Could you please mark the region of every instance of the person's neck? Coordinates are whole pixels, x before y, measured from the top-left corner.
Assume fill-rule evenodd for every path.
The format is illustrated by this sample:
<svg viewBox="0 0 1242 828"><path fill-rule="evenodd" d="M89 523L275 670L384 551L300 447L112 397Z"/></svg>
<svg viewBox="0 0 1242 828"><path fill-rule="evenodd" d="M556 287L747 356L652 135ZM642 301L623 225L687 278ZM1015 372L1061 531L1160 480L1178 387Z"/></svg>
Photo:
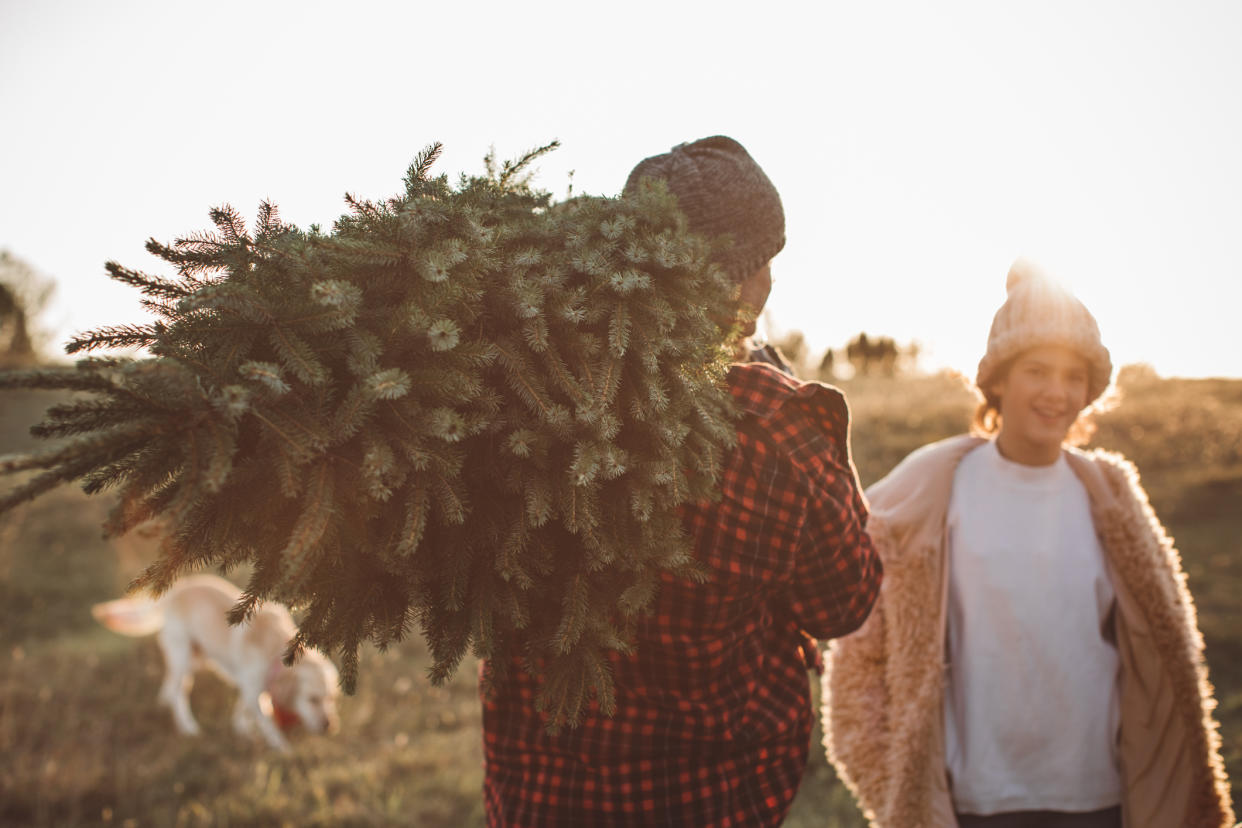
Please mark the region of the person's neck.
<svg viewBox="0 0 1242 828"><path fill-rule="evenodd" d="M1043 467L1050 466L1057 462L1061 454L1061 445L1052 446L1043 444L1034 444L1016 439L1009 435L1002 429L995 441L999 453L1007 460L1020 465L1035 467Z"/></svg>

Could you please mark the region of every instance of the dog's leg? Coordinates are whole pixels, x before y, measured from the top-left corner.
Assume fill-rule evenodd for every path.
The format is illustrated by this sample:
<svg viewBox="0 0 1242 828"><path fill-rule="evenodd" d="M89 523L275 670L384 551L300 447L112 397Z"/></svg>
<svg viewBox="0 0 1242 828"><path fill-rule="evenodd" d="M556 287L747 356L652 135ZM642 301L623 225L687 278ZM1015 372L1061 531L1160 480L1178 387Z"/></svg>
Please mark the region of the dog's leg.
<svg viewBox="0 0 1242 828"><path fill-rule="evenodd" d="M171 709L178 732L188 735L198 735L201 729L192 714L189 703L189 692L193 684L193 663L192 642L179 630L171 624L160 632L158 639L164 658L166 671L159 695L159 700Z"/></svg>
<svg viewBox="0 0 1242 828"><path fill-rule="evenodd" d="M286 753L290 748L289 744L272 718L264 713L259 707L257 697L255 697L253 706L251 710L260 731L269 745L273 748Z"/></svg>
<svg viewBox="0 0 1242 828"><path fill-rule="evenodd" d="M239 735L247 737L253 736L255 731L255 720L250 708L243 696L239 694L233 710L232 722L235 732Z"/></svg>
<svg viewBox="0 0 1242 828"><path fill-rule="evenodd" d="M260 699L263 694L266 674L257 672L238 677L238 708L243 707L251 720L257 726L260 733L270 747L286 753L289 749L289 744L274 721L262 707Z"/></svg>

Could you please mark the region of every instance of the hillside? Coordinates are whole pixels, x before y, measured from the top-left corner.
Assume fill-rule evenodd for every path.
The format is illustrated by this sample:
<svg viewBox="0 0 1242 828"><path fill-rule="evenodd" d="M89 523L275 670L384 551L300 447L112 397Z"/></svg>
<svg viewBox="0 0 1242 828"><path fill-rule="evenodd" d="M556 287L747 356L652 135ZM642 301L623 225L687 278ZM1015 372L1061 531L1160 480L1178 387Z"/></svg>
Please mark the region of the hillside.
<svg viewBox="0 0 1242 828"><path fill-rule="evenodd" d="M212 676L199 678L192 697L206 736L197 740L176 737L166 712L154 704L162 666L153 640L122 639L93 625L89 604L114 596L154 553L156 539L139 535L105 542L98 529L108 504L67 487L0 519L0 791L0 823L28 825L128 824L133 825L390 825L457 826L482 824L480 736L475 674L466 666L448 687L432 688L424 678L429 659L418 641L364 657L358 695L342 704L342 732L335 738L302 736L291 757L278 757L234 737L228 723L232 692ZM1101 418L1095 445L1121 451L1136 463L1156 509L1178 542L1198 605L1231 777L1242 773L1242 509L1242 380L1140 379L1125 385L1121 407ZM854 454L863 482L873 482L918 445L962 431L975 402L952 377L843 382L854 412ZM816 733L811 765L788 824L859 826L862 820L819 751ZM7 394L0 409L0 454L34 447L25 430L53 398L46 394Z"/></svg>

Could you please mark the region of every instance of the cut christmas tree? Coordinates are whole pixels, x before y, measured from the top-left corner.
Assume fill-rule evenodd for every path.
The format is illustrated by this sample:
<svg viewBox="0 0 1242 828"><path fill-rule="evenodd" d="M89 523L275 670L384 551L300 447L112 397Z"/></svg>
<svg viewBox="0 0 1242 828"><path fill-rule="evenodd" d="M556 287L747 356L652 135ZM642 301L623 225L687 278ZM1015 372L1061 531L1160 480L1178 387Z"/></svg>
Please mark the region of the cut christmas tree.
<svg viewBox="0 0 1242 828"><path fill-rule="evenodd" d="M232 620L244 618L261 600L279 600L302 612L297 646L338 654L347 691L356 685L359 644L387 645L417 627L431 648L435 682L449 677L467 652L504 664L514 655L546 677L538 703L553 725L577 722L592 694L606 714L613 707L608 652L628 649L634 622L650 604L662 573L698 576L676 509L684 501L712 496L722 453L733 440L733 410L723 383L735 290L658 183L626 198L579 197L558 204L529 185L528 165L553 144L453 185L429 173L439 145L422 152L407 173L405 193L378 204L353 199L330 233L288 225L265 203L251 231L230 207L211 211L215 231L147 248L177 269L175 278L151 275L108 263L109 275L140 290L155 322L96 330L69 343L70 353L137 345L146 358L87 357L74 366L0 374L0 387L85 391L51 410L33 433L62 440L46 452L0 459L0 470L21 478L0 500L0 512L63 482L80 479L86 491L119 493L106 530L119 534L148 521L161 521L167 534L158 559L135 584L159 593L185 572L252 563L252 576Z"/></svg>

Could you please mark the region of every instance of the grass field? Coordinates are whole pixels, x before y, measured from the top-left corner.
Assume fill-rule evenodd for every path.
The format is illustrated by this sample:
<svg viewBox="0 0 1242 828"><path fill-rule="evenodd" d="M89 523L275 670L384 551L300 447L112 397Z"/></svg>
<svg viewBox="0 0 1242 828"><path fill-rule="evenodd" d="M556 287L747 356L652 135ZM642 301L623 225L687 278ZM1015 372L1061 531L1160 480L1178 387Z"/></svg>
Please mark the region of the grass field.
<svg viewBox="0 0 1242 828"><path fill-rule="evenodd" d="M124 639L93 625L90 603L116 596L154 553L154 539L138 536L105 542L97 529L109 504L67 487L0 519L0 825L368 825L469 826L481 824L481 740L474 665L466 664L449 686L434 688L425 679L428 656L418 641L365 657L357 695L342 702L342 732L336 737L300 736L290 756L280 756L234 736L228 724L233 692L211 675L199 678L191 698L206 737L191 739L175 736L168 713L154 704L162 667L153 639ZM1122 451L1137 463L1153 503L1179 544L1199 610L1231 777L1242 773L1242 432L1242 380L1164 380L1139 376L1124 386L1124 404L1103 419L1095 444ZM873 482L915 446L960 431L974 404L960 384L943 376L896 381L862 380L844 384L854 411L855 458L864 482ZM816 732L811 763L788 824L792 826L858 826L864 823L819 750ZM44 394L6 394L0 404L0 454L33 447L25 431L51 399Z"/></svg>

